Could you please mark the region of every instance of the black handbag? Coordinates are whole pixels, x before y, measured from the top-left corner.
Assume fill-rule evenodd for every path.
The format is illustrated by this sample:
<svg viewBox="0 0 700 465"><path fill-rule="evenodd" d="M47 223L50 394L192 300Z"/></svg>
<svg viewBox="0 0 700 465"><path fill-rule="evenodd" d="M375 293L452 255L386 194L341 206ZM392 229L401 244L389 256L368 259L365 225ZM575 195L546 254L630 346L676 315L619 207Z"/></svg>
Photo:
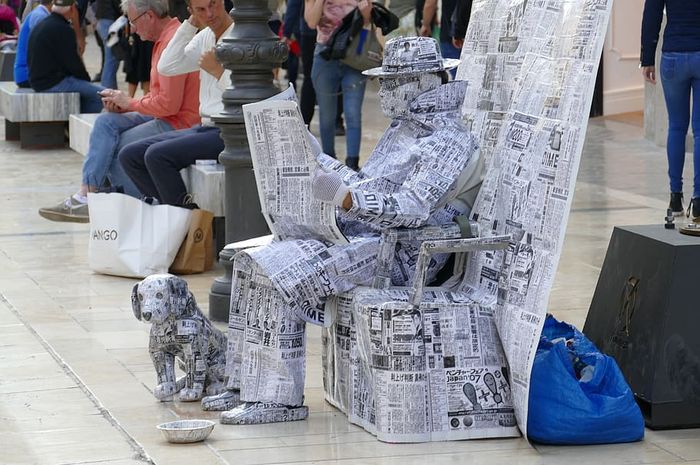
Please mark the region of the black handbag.
<svg viewBox="0 0 700 465"><path fill-rule="evenodd" d="M383 53L383 48L376 35L376 27L380 28L385 35L397 28L399 23L398 17L381 4L373 1L371 29L364 29L364 21L358 7L343 18L341 25L334 32L328 40L325 47L319 54L326 60L336 59L353 68L362 71L381 65Z"/></svg>
<svg viewBox="0 0 700 465"><path fill-rule="evenodd" d="M118 41L111 46L110 48L113 54L117 60L122 61L126 61L130 60L132 53L132 45L129 34L126 27L120 29L117 33Z"/></svg>
<svg viewBox="0 0 700 465"><path fill-rule="evenodd" d="M347 45L345 56L339 60L346 65L359 71L364 71L381 65L383 56L383 47L377 38L375 25L372 23L370 29L362 28L353 34L349 44ZM357 15L360 16L360 24L363 23L359 10L355 10Z"/></svg>

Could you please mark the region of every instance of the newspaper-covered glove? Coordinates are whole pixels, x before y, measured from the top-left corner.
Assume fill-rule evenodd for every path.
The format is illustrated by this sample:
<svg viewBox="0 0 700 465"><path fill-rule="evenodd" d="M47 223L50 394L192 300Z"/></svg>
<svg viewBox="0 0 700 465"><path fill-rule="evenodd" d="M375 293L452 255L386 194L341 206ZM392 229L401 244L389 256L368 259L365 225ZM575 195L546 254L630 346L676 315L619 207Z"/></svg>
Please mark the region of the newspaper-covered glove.
<svg viewBox="0 0 700 465"><path fill-rule="evenodd" d="M317 170L312 181L312 191L313 195L316 199L334 204L342 207L344 199L345 199L349 192L348 187L344 184L341 176L335 172L325 172L321 170Z"/></svg>

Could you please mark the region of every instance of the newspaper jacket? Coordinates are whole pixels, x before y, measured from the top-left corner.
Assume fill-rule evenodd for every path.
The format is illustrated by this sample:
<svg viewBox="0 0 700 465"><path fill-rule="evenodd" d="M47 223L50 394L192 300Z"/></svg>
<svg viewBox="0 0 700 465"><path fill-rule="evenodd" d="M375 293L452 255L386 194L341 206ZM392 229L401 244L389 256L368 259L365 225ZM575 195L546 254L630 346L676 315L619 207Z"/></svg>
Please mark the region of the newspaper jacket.
<svg viewBox="0 0 700 465"><path fill-rule="evenodd" d="M409 117L394 120L381 138L362 170L356 173L324 154L319 155L318 161L325 169L338 171L349 186L353 204L349 211L339 211L338 218L342 230L351 243L339 245L301 238L282 241L246 253L256 262L297 315L306 321L327 326L332 322L325 315L324 302L327 297L347 291L358 285L368 285L376 271L379 236L382 229L403 227L408 228L449 223L457 215L465 213L469 206L460 200L461 194L470 190L480 179L477 141L461 122L459 111L466 89L466 81L454 81L420 95L411 103ZM396 250L392 281L396 285L403 285L412 277L418 253L418 243L399 243ZM436 272L440 265L439 261L432 264Z"/></svg>

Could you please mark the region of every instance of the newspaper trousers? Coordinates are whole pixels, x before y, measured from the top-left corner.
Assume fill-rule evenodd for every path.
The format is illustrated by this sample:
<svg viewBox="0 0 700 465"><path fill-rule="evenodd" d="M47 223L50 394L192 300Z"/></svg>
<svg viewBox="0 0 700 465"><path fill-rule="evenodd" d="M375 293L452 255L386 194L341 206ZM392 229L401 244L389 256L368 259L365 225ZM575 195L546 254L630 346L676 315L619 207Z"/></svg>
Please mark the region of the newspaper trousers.
<svg viewBox="0 0 700 465"><path fill-rule="evenodd" d="M279 293L252 258L245 254L240 254L235 258L228 331L228 348L226 361L227 389L240 389L241 401L260 402L269 402L295 406L302 405L305 380L305 322L297 316L292 307L286 304Z"/></svg>
<svg viewBox="0 0 700 465"><path fill-rule="evenodd" d="M325 303L330 296L342 294L356 287L369 285L376 273L378 263L379 237L370 236L355 239L348 244L329 246L325 243L313 240L276 242L256 251L238 253L234 261L230 311L229 315L226 377L226 387L230 390L240 389L241 401L273 403L294 406L302 405L305 380L305 326L307 322L329 327L335 315L327 315ZM404 284L412 278L419 249L412 243L403 243L398 246L394 256L395 266L391 276L393 284ZM431 277L444 263L446 256L438 256L429 267Z"/></svg>
<svg viewBox="0 0 700 465"><path fill-rule="evenodd" d="M249 254L244 252L237 254L234 263L228 331L229 337L226 372L228 389L240 389L241 401L277 403L294 406L302 405L305 377L305 324L310 322L320 325L329 325L331 316L325 314L325 300L329 297L369 283L375 274L379 239L375 236L353 240L350 244L332 245L314 240L277 242Z"/></svg>

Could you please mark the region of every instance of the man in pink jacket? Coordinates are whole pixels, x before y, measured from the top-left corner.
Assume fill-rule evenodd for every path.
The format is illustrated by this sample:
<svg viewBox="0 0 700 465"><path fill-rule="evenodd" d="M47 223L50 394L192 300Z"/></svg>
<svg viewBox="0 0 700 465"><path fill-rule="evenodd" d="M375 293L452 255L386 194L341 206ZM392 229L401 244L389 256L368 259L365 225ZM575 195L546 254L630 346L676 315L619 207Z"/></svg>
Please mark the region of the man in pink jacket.
<svg viewBox="0 0 700 465"><path fill-rule="evenodd" d="M122 91L109 89L102 92L106 112L99 116L91 133L89 149L83 167L82 185L77 193L55 206L38 210L41 216L53 221L88 223L89 219L87 194L106 186L107 180L112 187L121 186L126 194L140 197L139 191L124 172L117 158L120 149L131 142L168 131L187 128L199 123L199 76L197 72L168 77L159 74L156 67L162 53L180 25L179 20L168 17L168 0L127 0L125 9L132 31L136 32L142 40L154 41L150 82L150 93L138 99L132 98Z"/></svg>

